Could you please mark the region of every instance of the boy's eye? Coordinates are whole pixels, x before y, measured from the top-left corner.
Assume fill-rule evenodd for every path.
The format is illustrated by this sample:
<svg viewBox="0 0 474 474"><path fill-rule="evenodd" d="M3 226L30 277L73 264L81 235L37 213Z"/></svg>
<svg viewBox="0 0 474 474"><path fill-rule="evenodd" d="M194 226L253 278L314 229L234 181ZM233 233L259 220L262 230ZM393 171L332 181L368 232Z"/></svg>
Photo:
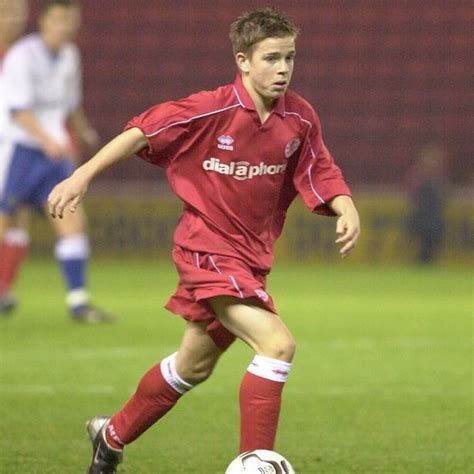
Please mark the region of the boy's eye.
<svg viewBox="0 0 474 474"><path fill-rule="evenodd" d="M263 58L265 59L263 60L268 61L270 62L279 60L279 57L277 56L267 56ZM290 55L285 58L286 61L293 61L295 57L295 55Z"/></svg>

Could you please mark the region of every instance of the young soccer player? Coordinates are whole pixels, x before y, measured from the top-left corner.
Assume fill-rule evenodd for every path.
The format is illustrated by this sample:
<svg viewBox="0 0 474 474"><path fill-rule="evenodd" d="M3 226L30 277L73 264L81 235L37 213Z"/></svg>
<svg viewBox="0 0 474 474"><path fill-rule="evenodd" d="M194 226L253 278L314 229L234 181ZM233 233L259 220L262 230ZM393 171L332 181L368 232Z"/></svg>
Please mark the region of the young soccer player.
<svg viewBox="0 0 474 474"><path fill-rule="evenodd" d="M55 185L72 173L74 166L72 157L75 153L71 144L68 123L83 144L94 147L98 140L97 134L88 122L82 107L81 65L79 51L72 41L78 30L80 22L80 8L74 0L47 0L44 5L39 20L39 32L23 37L10 48L5 58L3 71L4 101L8 113L4 133L5 146L1 150L0 162L5 163L4 181L0 189L0 242L6 234L11 222L11 218L20 206L27 205L40 209L45 208L48 194ZM89 254L89 247L84 212L80 209L75 213L67 212L63 221L51 221L58 237L54 253L62 270L67 289L66 301L73 320L92 324L112 321L112 317L91 304L86 282L86 271ZM0 289L6 295L12 282L12 277ZM0 267L7 267L6 255L2 253Z"/></svg>
<svg viewBox="0 0 474 474"><path fill-rule="evenodd" d="M264 283L272 264L275 241L281 232L288 207L299 192L310 210L320 214L338 216L336 230L341 256L346 257L355 246L359 233L359 218L349 190L322 139L319 119L310 104L288 89L293 72L297 29L284 15L271 8L246 14L232 25L230 35L239 72L235 82L211 92L201 92L184 99L157 105L130 121L125 131L113 140L51 192L48 202L51 215L61 218L67 210L74 211L84 196L93 177L109 166L137 153L145 160L164 167L173 190L184 201L184 211L176 230L173 256L179 275L178 288L167 304L169 310L184 317L187 323L179 350L165 358L144 375L135 393L125 406L112 417L95 416L87 425L93 448L93 456L89 474L113 473L122 459L122 450L168 412L186 392L209 377L221 355L237 337L249 345L256 354L243 378L240 389L241 431L240 450L273 449L280 409L282 390L291 368L295 345L292 335L279 316Z"/></svg>
<svg viewBox="0 0 474 474"><path fill-rule="evenodd" d="M12 216L9 228L5 230L4 237L0 244L0 317L12 311L16 305L16 300L9 291L29 246L29 210L24 206ZM0 0L0 190L4 180L8 164L3 152L7 145L3 135L7 121L7 112L4 102L7 92L3 87L3 62L6 52L10 47L23 33L28 17L28 4L26 0Z"/></svg>

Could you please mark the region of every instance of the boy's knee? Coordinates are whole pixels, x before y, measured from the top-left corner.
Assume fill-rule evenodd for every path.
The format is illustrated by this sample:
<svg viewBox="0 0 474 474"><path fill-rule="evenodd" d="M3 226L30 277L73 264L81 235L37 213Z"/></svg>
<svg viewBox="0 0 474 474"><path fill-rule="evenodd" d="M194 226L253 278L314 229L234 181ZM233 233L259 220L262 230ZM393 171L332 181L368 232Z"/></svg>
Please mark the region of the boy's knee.
<svg viewBox="0 0 474 474"><path fill-rule="evenodd" d="M296 344L293 337L289 336L280 341L278 348L279 352L279 356L277 359L286 361L290 363L293 359L296 349Z"/></svg>
<svg viewBox="0 0 474 474"><path fill-rule="evenodd" d="M212 360L203 360L195 363L184 366L179 369L179 375L186 381L193 385L196 385L201 383L208 379L211 375L215 366L216 361Z"/></svg>
<svg viewBox="0 0 474 474"><path fill-rule="evenodd" d="M280 360L287 362L292 362L296 349L296 344L294 338L289 334L280 334L274 336L268 343L265 347L261 349L261 355L275 359Z"/></svg>

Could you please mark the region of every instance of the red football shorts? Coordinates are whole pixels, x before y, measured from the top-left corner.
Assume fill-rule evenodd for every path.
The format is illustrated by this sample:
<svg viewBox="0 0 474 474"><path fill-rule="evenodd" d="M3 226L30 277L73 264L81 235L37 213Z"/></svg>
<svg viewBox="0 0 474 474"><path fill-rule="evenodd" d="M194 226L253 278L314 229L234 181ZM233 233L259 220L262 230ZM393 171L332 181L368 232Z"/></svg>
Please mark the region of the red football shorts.
<svg viewBox="0 0 474 474"><path fill-rule="evenodd" d="M179 246L174 246L172 254L179 276L179 281L176 291L165 306L171 312L181 316L189 321L198 322L208 321L207 331L217 346L222 350L226 350L235 340L235 336L222 325L206 300L213 297L227 295L242 299L247 298L256 298L258 305L276 314L276 310L272 298L266 291L266 276L268 272L256 270L246 265L244 261L231 257L188 250Z"/></svg>

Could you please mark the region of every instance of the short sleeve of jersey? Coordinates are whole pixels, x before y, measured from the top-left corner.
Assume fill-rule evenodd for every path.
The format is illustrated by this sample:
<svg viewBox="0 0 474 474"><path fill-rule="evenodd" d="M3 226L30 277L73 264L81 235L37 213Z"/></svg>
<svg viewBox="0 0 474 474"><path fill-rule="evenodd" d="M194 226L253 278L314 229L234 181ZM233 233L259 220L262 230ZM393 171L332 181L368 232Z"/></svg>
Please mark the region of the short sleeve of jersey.
<svg viewBox="0 0 474 474"><path fill-rule="evenodd" d="M178 151L185 147L193 147L193 139L191 131L197 117L206 115L207 106L212 105L212 97L210 93L201 92L180 100L168 102L156 105L129 121L125 129L136 127L142 131L148 140L148 146L137 153L141 158L153 164L166 168L171 162Z"/></svg>
<svg viewBox="0 0 474 474"><path fill-rule="evenodd" d="M308 128L298 164L296 168L293 180L295 187L300 194L307 207L313 212L320 214L330 216L335 214L327 204L330 200L339 195L346 195L351 196L351 192L348 186L345 182L340 168L336 165L329 151L323 142L321 130L320 122L315 112L311 108L311 120L307 121Z"/></svg>
<svg viewBox="0 0 474 474"><path fill-rule="evenodd" d="M8 92L5 96L5 104L8 111L29 109L33 105L34 97L34 85L30 67L31 63L31 57L27 45L20 45L17 47L13 47L7 54L5 59L3 72L4 76L4 87Z"/></svg>

